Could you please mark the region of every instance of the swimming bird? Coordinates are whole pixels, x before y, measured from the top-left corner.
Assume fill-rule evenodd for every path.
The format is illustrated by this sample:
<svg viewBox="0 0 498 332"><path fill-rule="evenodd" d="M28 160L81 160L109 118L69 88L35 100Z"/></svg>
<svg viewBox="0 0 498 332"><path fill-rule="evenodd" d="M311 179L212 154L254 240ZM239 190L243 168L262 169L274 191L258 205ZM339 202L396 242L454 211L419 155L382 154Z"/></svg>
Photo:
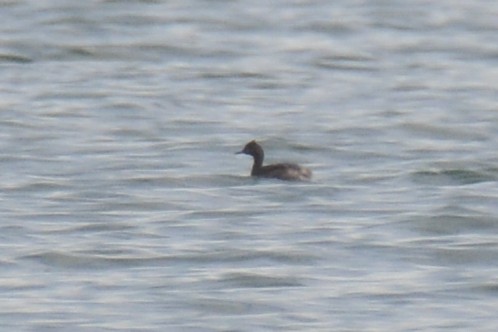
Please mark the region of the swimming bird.
<svg viewBox="0 0 498 332"><path fill-rule="evenodd" d="M285 180L292 180L296 181L310 180L312 173L310 169L291 163L282 163L263 166L264 152L261 146L254 140L245 145L244 149L236 153L239 154L246 154L252 156L254 161L251 172L251 176L257 177L274 178Z"/></svg>

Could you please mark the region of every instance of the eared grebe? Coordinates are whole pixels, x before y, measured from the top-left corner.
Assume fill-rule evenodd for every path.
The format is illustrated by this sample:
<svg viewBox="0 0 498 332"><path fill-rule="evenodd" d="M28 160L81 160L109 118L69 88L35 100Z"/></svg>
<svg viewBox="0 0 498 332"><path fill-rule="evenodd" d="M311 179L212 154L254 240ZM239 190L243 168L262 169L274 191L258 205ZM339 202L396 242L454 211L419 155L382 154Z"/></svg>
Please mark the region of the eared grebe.
<svg viewBox="0 0 498 332"><path fill-rule="evenodd" d="M310 170L295 164L289 163L272 164L272 165L263 166L264 152L261 146L254 140L245 145L244 149L236 154L242 153L253 156L254 161L251 173L252 176L271 178L275 178L283 180L310 180L312 174Z"/></svg>

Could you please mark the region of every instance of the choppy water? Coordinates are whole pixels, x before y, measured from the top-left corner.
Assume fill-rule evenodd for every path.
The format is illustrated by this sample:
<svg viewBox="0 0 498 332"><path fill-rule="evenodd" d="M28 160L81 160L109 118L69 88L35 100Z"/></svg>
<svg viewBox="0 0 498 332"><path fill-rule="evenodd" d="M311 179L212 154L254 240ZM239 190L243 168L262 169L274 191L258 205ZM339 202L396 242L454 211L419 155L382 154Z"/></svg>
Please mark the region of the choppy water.
<svg viewBox="0 0 498 332"><path fill-rule="evenodd" d="M493 331L498 328L498 153L498 4L493 1L270 1L0 1L0 271L0 329L30 331ZM232 154L254 137L264 145L268 161L290 160L312 167L315 179L308 184L249 179L250 158Z"/></svg>

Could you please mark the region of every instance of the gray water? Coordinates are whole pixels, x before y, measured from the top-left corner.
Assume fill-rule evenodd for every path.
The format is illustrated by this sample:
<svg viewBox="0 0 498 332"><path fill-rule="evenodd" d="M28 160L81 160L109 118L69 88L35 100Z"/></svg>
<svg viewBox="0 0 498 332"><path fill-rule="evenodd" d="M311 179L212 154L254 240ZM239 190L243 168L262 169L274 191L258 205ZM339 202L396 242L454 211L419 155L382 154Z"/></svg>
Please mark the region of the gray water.
<svg viewBox="0 0 498 332"><path fill-rule="evenodd" d="M498 3L494 1L224 1L220 0L92 1L0 1L0 329L10 331L497 331L498 296ZM254 138L264 146L268 162L294 161L312 168L315 178L307 184L249 178L251 158L233 154Z"/></svg>

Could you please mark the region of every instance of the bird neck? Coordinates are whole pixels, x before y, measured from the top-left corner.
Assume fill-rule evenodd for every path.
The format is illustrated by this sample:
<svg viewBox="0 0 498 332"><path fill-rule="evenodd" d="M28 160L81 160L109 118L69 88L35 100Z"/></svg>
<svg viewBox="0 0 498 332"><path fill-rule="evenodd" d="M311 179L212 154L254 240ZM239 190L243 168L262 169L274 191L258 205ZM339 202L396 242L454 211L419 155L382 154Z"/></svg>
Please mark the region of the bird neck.
<svg viewBox="0 0 498 332"><path fill-rule="evenodd" d="M258 153L253 156L254 161L251 174L254 175L261 169L263 164L264 154L262 153Z"/></svg>

